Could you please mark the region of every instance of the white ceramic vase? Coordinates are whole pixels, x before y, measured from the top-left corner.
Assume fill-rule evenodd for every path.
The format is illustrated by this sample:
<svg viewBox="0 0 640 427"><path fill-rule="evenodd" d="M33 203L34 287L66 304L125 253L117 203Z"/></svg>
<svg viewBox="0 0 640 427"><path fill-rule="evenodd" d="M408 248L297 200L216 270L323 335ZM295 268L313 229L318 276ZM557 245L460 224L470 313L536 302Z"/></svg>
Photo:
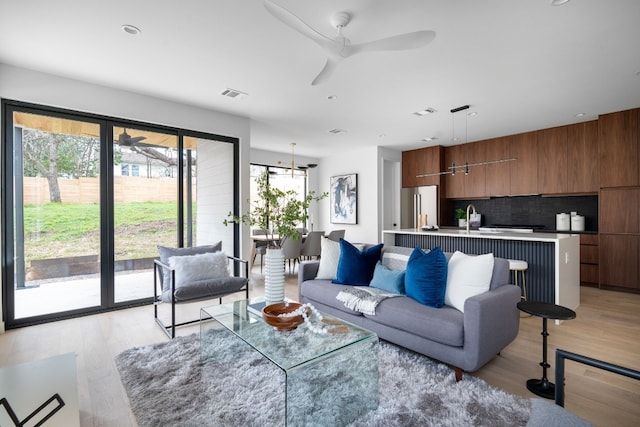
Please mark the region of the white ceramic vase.
<svg viewBox="0 0 640 427"><path fill-rule="evenodd" d="M267 249L265 257L265 274L264 278L265 288L265 300L267 305L278 302L284 301L285 293L284 255L281 249Z"/></svg>

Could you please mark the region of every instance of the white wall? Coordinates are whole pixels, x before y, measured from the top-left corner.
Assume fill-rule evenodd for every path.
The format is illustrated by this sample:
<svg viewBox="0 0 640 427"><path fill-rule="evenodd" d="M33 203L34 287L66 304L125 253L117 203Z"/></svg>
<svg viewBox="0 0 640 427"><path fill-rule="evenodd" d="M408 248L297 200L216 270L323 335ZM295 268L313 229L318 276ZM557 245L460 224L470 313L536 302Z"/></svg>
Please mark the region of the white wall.
<svg viewBox="0 0 640 427"><path fill-rule="evenodd" d="M228 213L233 211L234 194L233 183L234 177L233 164L233 146L229 143L206 140L199 140L196 150L197 154L196 215L196 245L210 245L222 240L222 248L229 256L234 254L228 250L233 247L234 237L234 227L224 225L222 220L227 219ZM216 197L211 197L212 193Z"/></svg>
<svg viewBox="0 0 640 427"><path fill-rule="evenodd" d="M249 194L249 169L250 119L169 101L144 95L15 67L0 63L0 98L15 100L133 120L176 127L239 138L240 142L240 182L241 194ZM244 257L249 257L250 240L248 235L242 239L242 252ZM246 197L241 197L241 210L247 210ZM0 322L0 330L5 324Z"/></svg>
<svg viewBox="0 0 640 427"><path fill-rule="evenodd" d="M384 180L390 178L383 175L385 161L401 161L401 152L378 147L367 147L346 151L342 151L334 156L321 158L319 169L319 191L329 191L330 177L344 174L357 173L357 224L331 224L329 214L329 197L319 203L320 213L320 221L318 229L322 229L327 232L333 229L346 229L345 239L352 242L376 243L381 242L381 233L383 226L383 201L385 197L385 191Z"/></svg>

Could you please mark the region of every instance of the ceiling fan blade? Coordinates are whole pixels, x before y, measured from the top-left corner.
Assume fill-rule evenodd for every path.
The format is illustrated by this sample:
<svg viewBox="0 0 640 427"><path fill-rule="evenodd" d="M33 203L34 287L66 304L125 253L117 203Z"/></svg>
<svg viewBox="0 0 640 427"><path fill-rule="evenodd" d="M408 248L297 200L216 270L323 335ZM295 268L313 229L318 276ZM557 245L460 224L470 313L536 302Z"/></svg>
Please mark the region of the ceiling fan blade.
<svg viewBox="0 0 640 427"><path fill-rule="evenodd" d="M290 11L269 0L264 0L264 6L274 17L303 35L311 39L322 46L333 43L333 40L325 36L312 28Z"/></svg>
<svg viewBox="0 0 640 427"><path fill-rule="evenodd" d="M370 42L352 45L347 48L347 55L352 55L356 53L371 51L407 50L422 47L434 40L436 34L434 31L424 30L390 37Z"/></svg>
<svg viewBox="0 0 640 427"><path fill-rule="evenodd" d="M136 143L141 141L147 138L144 136L136 136L138 137L133 137L129 138L129 141L132 143Z"/></svg>
<svg viewBox="0 0 640 427"><path fill-rule="evenodd" d="M329 80L335 69L339 61L340 61L339 57L335 57L329 56L323 68L318 75L312 82L312 86L318 85L323 83Z"/></svg>

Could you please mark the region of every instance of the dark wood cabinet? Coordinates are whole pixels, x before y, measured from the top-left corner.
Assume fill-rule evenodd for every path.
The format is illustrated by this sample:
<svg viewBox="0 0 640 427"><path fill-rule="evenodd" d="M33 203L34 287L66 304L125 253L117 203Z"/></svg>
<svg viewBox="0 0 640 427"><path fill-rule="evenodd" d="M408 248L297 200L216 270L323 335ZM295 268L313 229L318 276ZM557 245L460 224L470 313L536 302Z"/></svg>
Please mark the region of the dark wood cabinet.
<svg viewBox="0 0 640 427"><path fill-rule="evenodd" d="M444 147L440 146L435 146L412 150L402 152L402 187L412 187L430 185L440 185L442 176L437 174L443 170L444 162ZM431 176L418 176L421 175L430 175Z"/></svg>
<svg viewBox="0 0 640 427"><path fill-rule="evenodd" d="M567 189L567 193L594 193L598 192L600 185L599 172L598 137L598 121L594 120L573 125L567 126L567 178L568 176Z"/></svg>
<svg viewBox="0 0 640 427"><path fill-rule="evenodd" d="M510 162L496 163L485 165L485 195L489 197L506 196L510 196L510 185L509 181L510 171ZM502 137L484 141L487 160L491 161L500 160L505 160L510 158L510 153L506 138Z"/></svg>
<svg viewBox="0 0 640 427"><path fill-rule="evenodd" d="M639 109L635 109L598 116L598 142L600 162L600 187L604 188L609 187L634 186L640 185L639 150Z"/></svg>
<svg viewBox="0 0 640 427"><path fill-rule="evenodd" d="M510 195L514 196L519 195L527 195L538 194L538 161L537 136L535 132L529 132L505 137L510 151L510 156L518 159L508 163L510 166Z"/></svg>
<svg viewBox="0 0 640 427"><path fill-rule="evenodd" d="M640 225L638 221L638 213L640 209L640 140L639 120L640 108L600 116L598 122L598 148L600 160L599 226L600 232L599 270L600 286L606 288L630 289L637 292L640 288L640 271L638 266L640 262Z"/></svg>
<svg viewBox="0 0 640 427"><path fill-rule="evenodd" d="M599 287L599 238L597 234L580 234L580 281L582 285Z"/></svg>
<svg viewBox="0 0 640 427"><path fill-rule="evenodd" d="M538 192L542 194L560 194L567 193L568 187L567 130L566 126L559 127L541 130L536 132L537 141L538 187Z"/></svg>
<svg viewBox="0 0 640 427"><path fill-rule="evenodd" d="M466 150L467 144L460 144L462 145L457 145L446 147L445 152L445 163L447 170L454 165L456 173L452 174L450 173L446 175L446 197L451 199L458 198L463 198L467 197L465 187L468 175L465 175L464 169L464 165L467 160Z"/></svg>
<svg viewBox="0 0 640 427"><path fill-rule="evenodd" d="M487 165L469 166L469 173L465 178L465 197L472 198L478 198L487 197L486 190L486 171ZM475 164L485 162L489 160L486 145L486 141L481 141L466 145L466 156L469 164Z"/></svg>
<svg viewBox="0 0 640 427"><path fill-rule="evenodd" d="M600 234L600 259L599 263L600 277L600 286L612 288L624 288L636 290L640 289L639 284L639 270L638 268L640 251L640 236L634 235L624 235Z"/></svg>
<svg viewBox="0 0 640 427"><path fill-rule="evenodd" d="M640 225L638 221L638 214L640 207L640 188L604 188L600 190L599 205L599 229L601 233L611 233L634 234L640 233Z"/></svg>

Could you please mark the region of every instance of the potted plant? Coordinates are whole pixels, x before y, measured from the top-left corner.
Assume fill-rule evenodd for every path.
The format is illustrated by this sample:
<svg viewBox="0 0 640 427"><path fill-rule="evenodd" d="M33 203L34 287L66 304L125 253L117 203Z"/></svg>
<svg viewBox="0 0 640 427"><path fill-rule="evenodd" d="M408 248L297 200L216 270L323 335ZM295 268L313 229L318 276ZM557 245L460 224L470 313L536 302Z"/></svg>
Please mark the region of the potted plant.
<svg viewBox="0 0 640 427"><path fill-rule="evenodd" d="M465 210L461 208L457 208L455 211L455 217L458 221L458 226L461 227L466 227L466 212Z"/></svg>
<svg viewBox="0 0 640 427"><path fill-rule="evenodd" d="M328 196L326 192L318 196L312 190L302 200L295 190L283 190L269 185L269 175L266 171L256 179L258 199L249 202L251 209L240 216L235 216L230 212L224 222L225 226L231 223L245 224L265 231L268 244L265 259L265 297L267 304L278 302L284 300L284 258L281 248L287 239L299 239L300 235L297 228L308 220L308 208L312 201L318 201Z"/></svg>
<svg viewBox="0 0 640 427"><path fill-rule="evenodd" d="M227 225L232 222L245 224L265 231L270 248L280 248L287 239L297 239L300 235L297 229L309 218L308 211L311 202L320 200L328 196L326 192L316 197L315 191L310 191L304 199L300 199L298 193L294 190L283 190L269 185L269 175L266 170L256 179L258 200L248 201L251 207L249 211L244 213L240 216L234 216L230 211L228 215L229 219L224 219L224 224Z"/></svg>

